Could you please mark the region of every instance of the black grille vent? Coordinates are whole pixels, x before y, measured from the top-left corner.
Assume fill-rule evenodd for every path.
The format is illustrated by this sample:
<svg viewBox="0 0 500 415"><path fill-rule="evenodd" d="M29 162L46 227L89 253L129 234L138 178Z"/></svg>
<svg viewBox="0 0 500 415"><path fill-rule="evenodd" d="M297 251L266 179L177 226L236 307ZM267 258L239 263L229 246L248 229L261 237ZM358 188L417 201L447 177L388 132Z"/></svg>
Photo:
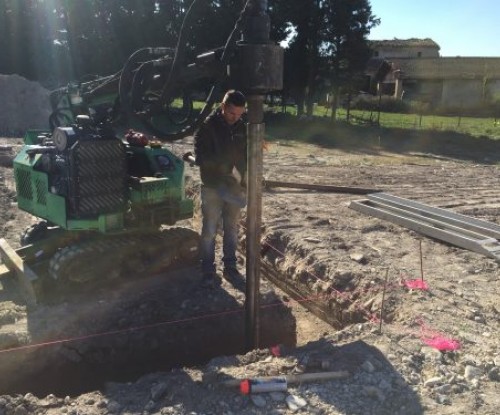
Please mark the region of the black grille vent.
<svg viewBox="0 0 500 415"><path fill-rule="evenodd" d="M29 200L33 200L33 195L31 185L31 174L29 170L24 170L20 168L15 170L16 174L16 178L17 192L20 197Z"/></svg>
<svg viewBox="0 0 500 415"><path fill-rule="evenodd" d="M46 198L47 190L47 186L45 182L45 181L40 180L36 180L35 184L36 188L37 201L39 204L46 205L47 203Z"/></svg>
<svg viewBox="0 0 500 415"><path fill-rule="evenodd" d="M71 179L70 192L70 203L72 214L76 217L91 217L99 214L116 212L124 209L126 198L126 157L124 145L117 139L81 140L71 149L70 160Z"/></svg>

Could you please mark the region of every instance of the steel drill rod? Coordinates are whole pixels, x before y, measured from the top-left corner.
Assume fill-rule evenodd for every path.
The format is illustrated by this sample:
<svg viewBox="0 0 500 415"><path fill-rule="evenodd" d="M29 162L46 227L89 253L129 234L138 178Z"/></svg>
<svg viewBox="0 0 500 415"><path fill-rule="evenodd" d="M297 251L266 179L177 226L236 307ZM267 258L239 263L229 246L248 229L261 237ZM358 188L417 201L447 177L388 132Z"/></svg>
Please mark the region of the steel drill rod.
<svg viewBox="0 0 500 415"><path fill-rule="evenodd" d="M245 305L246 323L246 345L248 351L259 347L260 320L259 316L260 296L260 249L262 214L262 183L264 127L263 120L263 107L264 97L260 95L250 95L248 99L248 118L249 122L247 126L248 150L247 194L248 198L246 232L246 301Z"/></svg>

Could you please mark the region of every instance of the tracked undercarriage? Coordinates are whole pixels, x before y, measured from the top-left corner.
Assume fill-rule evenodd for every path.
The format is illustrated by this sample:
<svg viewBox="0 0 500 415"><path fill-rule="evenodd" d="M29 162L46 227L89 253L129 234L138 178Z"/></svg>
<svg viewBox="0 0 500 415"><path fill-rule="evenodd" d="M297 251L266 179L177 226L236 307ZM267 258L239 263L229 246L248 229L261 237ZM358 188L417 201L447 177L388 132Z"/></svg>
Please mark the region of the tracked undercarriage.
<svg viewBox="0 0 500 415"><path fill-rule="evenodd" d="M198 252L198 234L186 228L175 227L165 229L159 232L149 232L127 235L108 236L103 238L91 239L58 250L49 263L48 271L51 278L69 284L82 284L94 280L109 280L121 277L139 276L143 274L158 273L167 269L174 264L180 264L196 259Z"/></svg>
<svg viewBox="0 0 500 415"><path fill-rule="evenodd" d="M194 265L198 257L199 235L191 229L180 227L167 227L163 229L113 235L85 234L80 233L72 235L57 228L51 228L42 223L29 228L23 235L22 239L26 242L31 240L35 234L39 238L43 229L46 239L38 239L35 245L29 244L16 251L23 263L24 268L33 270L34 278L29 282L32 286L37 302L53 301L55 299L64 299L73 293L81 294L99 287L125 280L159 274L179 267Z"/></svg>

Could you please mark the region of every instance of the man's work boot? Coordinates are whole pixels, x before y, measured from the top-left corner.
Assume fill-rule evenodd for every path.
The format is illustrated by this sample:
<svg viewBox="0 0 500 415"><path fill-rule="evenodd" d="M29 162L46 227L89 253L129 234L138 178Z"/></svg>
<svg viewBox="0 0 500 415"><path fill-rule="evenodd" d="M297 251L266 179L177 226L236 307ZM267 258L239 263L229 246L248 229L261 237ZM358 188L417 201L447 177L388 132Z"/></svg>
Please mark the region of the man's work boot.
<svg viewBox="0 0 500 415"><path fill-rule="evenodd" d="M225 267L223 273L223 278L225 279L234 287L241 290L244 290L245 284L245 277L240 273L236 267Z"/></svg>

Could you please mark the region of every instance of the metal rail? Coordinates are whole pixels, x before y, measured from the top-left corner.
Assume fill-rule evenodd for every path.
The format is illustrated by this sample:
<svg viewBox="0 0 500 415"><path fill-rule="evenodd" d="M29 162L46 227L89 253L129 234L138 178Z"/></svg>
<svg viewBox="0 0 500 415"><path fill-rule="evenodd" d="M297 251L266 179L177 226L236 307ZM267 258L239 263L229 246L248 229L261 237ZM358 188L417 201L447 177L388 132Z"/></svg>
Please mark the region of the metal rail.
<svg viewBox="0 0 500 415"><path fill-rule="evenodd" d="M500 226L489 222L480 220L439 208L432 207L421 203L401 198L385 193L369 194L367 199L352 201L349 207L360 212L380 218L408 228L433 238L447 242L453 245L479 253L494 259L500 263Z"/></svg>
<svg viewBox="0 0 500 415"><path fill-rule="evenodd" d="M288 182L272 180L264 180L263 184L265 188L273 188L277 187L309 190L322 192L335 193L360 194L366 194L378 192L379 190L375 189L361 188L357 187L339 186L323 184L300 183L298 182Z"/></svg>

